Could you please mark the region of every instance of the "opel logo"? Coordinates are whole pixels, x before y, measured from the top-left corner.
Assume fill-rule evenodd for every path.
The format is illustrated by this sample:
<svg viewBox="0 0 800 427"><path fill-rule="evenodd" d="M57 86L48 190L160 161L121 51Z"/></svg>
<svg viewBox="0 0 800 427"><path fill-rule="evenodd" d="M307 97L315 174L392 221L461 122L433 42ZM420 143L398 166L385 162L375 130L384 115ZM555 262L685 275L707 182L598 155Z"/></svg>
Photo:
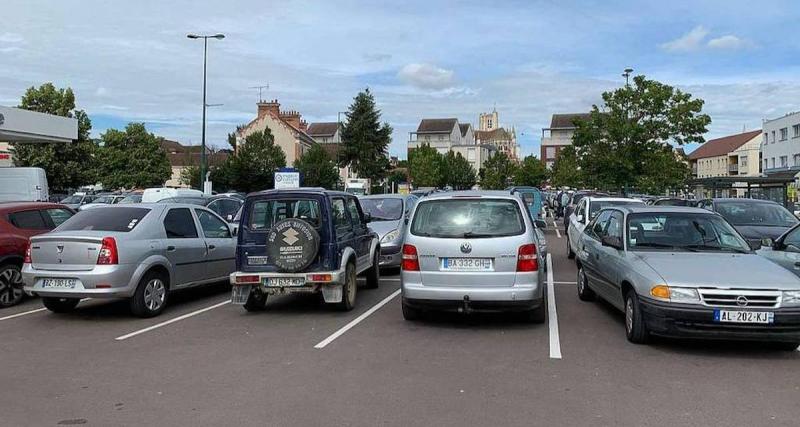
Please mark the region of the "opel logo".
<svg viewBox="0 0 800 427"><path fill-rule="evenodd" d="M736 298L736 302L738 306L743 307L747 306L749 302L747 298L744 296L739 296Z"/></svg>
<svg viewBox="0 0 800 427"><path fill-rule="evenodd" d="M470 253L472 249L471 245L469 242L465 242L461 244L460 249L462 253Z"/></svg>

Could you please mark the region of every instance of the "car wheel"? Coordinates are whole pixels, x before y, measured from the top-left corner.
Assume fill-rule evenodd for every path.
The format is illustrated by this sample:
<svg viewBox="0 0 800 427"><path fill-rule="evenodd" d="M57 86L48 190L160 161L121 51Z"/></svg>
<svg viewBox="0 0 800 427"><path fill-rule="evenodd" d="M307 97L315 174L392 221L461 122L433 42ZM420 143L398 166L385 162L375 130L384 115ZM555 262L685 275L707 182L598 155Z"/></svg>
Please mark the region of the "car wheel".
<svg viewBox="0 0 800 427"><path fill-rule="evenodd" d="M355 267L353 263L348 263L346 269L345 277L346 276L342 291L342 301L336 305L340 311L349 311L353 309L355 305L357 289L357 283Z"/></svg>
<svg viewBox="0 0 800 427"><path fill-rule="evenodd" d="M534 309L524 312L524 320L531 323L535 323L539 324L544 323L546 319L547 309L547 301L545 297L542 301L540 306Z"/></svg>
<svg viewBox="0 0 800 427"><path fill-rule="evenodd" d="M380 270L379 263L380 259L379 254L379 250L377 247L373 259L373 264L371 268L366 272L366 288L370 289L374 289L378 288L380 279Z"/></svg>
<svg viewBox="0 0 800 427"><path fill-rule="evenodd" d="M402 312L403 316L406 321L415 321L421 319L421 313L419 309L414 308L410 306L405 303L402 303Z"/></svg>
<svg viewBox="0 0 800 427"><path fill-rule="evenodd" d="M44 306L50 311L56 313L67 313L73 311L76 307L80 301L78 298L69 298L47 297L43 297L42 300Z"/></svg>
<svg viewBox="0 0 800 427"><path fill-rule="evenodd" d="M16 265L11 264L7 264L0 267L0 308L9 307L20 303L24 297L23 284L20 268Z"/></svg>
<svg viewBox="0 0 800 427"><path fill-rule="evenodd" d="M771 347L777 350L784 351L793 351L797 350L800 345L800 343L794 342L775 342L770 344Z"/></svg>
<svg viewBox="0 0 800 427"><path fill-rule="evenodd" d="M266 293L259 291L251 291L243 307L246 311L251 312L257 312L266 310L266 307L268 296Z"/></svg>
<svg viewBox="0 0 800 427"><path fill-rule="evenodd" d="M579 299L583 301L593 301L596 296L595 292L589 288L588 281L584 269L581 265L578 269L577 278L577 286Z"/></svg>
<svg viewBox="0 0 800 427"><path fill-rule="evenodd" d="M130 301L131 310L134 315L138 317L147 318L156 316L162 312L166 306L169 292L167 280L163 275L156 272L147 272L141 280L133 296Z"/></svg>
<svg viewBox="0 0 800 427"><path fill-rule="evenodd" d="M630 291L626 294L625 301L625 326L627 339L631 342L637 344L646 344L649 340L649 332L644 321L637 295L634 291Z"/></svg>
<svg viewBox="0 0 800 427"><path fill-rule="evenodd" d="M575 258L575 254L572 250L571 248L570 239L568 234L566 234L566 246L567 258L569 259L573 259Z"/></svg>

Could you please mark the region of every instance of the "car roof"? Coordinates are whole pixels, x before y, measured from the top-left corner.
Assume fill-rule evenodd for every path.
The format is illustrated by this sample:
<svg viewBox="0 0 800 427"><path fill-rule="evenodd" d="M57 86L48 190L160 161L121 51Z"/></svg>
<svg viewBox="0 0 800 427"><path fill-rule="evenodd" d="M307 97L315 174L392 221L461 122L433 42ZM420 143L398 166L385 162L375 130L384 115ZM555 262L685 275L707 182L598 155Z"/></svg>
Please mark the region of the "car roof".
<svg viewBox="0 0 800 427"><path fill-rule="evenodd" d="M379 194L360 196L359 199L385 199L389 198L394 199L404 199L410 197L417 197L409 194L402 194L392 193L390 194Z"/></svg>
<svg viewBox="0 0 800 427"><path fill-rule="evenodd" d="M616 197L596 196L590 196L586 197L590 202L593 201L627 201L638 202L645 203L639 199L635 198Z"/></svg>
<svg viewBox="0 0 800 427"><path fill-rule="evenodd" d="M637 213L656 213L667 212L690 213L697 213L715 215L717 214L703 208L680 206L665 206L643 205L641 206L616 206L605 209L616 209L624 211L630 214Z"/></svg>
<svg viewBox="0 0 800 427"><path fill-rule="evenodd" d="M0 202L0 212L5 213L23 210L37 209L48 208L66 208L66 206L62 204L58 203L46 202Z"/></svg>
<svg viewBox="0 0 800 427"><path fill-rule="evenodd" d="M709 200L711 200L714 202L733 202L756 203L763 203L776 204L781 205L774 201L761 199L743 198L713 198Z"/></svg>
<svg viewBox="0 0 800 427"><path fill-rule="evenodd" d="M329 190L319 187L299 187L301 188L287 189L271 189L255 192L248 194L248 197L253 196L269 195L292 194L307 194L333 196L352 196L352 194L340 191Z"/></svg>
<svg viewBox="0 0 800 427"><path fill-rule="evenodd" d="M448 199L464 197L481 197L502 198L518 200L517 195L513 195L510 191L484 190L467 190L463 191L458 191L434 193L425 197L424 200L427 201L441 199Z"/></svg>

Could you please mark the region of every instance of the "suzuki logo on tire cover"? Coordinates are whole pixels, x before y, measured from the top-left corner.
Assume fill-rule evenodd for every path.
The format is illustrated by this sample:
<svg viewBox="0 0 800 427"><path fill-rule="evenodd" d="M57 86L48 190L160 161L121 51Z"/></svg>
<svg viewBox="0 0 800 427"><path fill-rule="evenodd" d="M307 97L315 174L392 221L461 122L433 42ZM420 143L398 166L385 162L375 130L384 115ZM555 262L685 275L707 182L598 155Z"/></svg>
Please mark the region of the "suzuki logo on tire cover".
<svg viewBox="0 0 800 427"><path fill-rule="evenodd" d="M316 229L306 221L294 218L289 218L277 222L271 229L267 236L266 247L267 259L282 271L289 272L298 272L310 265L317 257L320 244L320 238Z"/></svg>
<svg viewBox="0 0 800 427"><path fill-rule="evenodd" d="M460 248L461 252L466 254L471 252L472 250L471 244L469 242L465 242L461 244Z"/></svg>
<svg viewBox="0 0 800 427"><path fill-rule="evenodd" d="M292 245L299 241L298 237L297 237L299 233L293 228L290 228L284 232L283 235L283 241L290 245Z"/></svg>

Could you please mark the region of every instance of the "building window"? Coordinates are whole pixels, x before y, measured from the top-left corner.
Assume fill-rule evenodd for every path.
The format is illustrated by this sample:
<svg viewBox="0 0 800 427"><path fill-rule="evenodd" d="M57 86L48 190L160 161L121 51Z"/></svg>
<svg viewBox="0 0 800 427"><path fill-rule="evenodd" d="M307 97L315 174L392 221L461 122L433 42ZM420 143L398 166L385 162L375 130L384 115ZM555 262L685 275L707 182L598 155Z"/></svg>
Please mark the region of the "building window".
<svg viewBox="0 0 800 427"><path fill-rule="evenodd" d="M769 169L768 165L768 161L769 160L765 159L763 161L763 168L764 170Z"/></svg>
<svg viewBox="0 0 800 427"><path fill-rule="evenodd" d="M800 124L796 124L798 125L793 125L793 137L798 138L796 137L800 137Z"/></svg>
<svg viewBox="0 0 800 427"><path fill-rule="evenodd" d="M780 166L783 167L787 167L788 165L788 156L780 156Z"/></svg>
<svg viewBox="0 0 800 427"><path fill-rule="evenodd" d="M770 160L770 162L771 168L775 168L775 159L773 156Z"/></svg>
<svg viewBox="0 0 800 427"><path fill-rule="evenodd" d="M768 133L766 132L764 132L763 137L763 144L767 144L768 142Z"/></svg>
<svg viewBox="0 0 800 427"><path fill-rule="evenodd" d="M771 131L771 141L769 142L774 143L776 139L776 133L775 131Z"/></svg>
<svg viewBox="0 0 800 427"><path fill-rule="evenodd" d="M788 128L781 128L780 131L780 140L783 141L788 139Z"/></svg>
<svg viewBox="0 0 800 427"><path fill-rule="evenodd" d="M467 160L471 162L474 162L476 159L476 152L475 148L469 148L467 152Z"/></svg>
<svg viewBox="0 0 800 427"><path fill-rule="evenodd" d="M800 166L800 154L795 154L793 157L793 164L795 167Z"/></svg>
<svg viewBox="0 0 800 427"><path fill-rule="evenodd" d="M546 147L545 150L545 155L546 159L553 159L555 158L556 152L555 147Z"/></svg>
<svg viewBox="0 0 800 427"><path fill-rule="evenodd" d="M739 157L739 164L742 168L746 168L747 166L747 162L748 158L747 155L742 155L740 156Z"/></svg>

